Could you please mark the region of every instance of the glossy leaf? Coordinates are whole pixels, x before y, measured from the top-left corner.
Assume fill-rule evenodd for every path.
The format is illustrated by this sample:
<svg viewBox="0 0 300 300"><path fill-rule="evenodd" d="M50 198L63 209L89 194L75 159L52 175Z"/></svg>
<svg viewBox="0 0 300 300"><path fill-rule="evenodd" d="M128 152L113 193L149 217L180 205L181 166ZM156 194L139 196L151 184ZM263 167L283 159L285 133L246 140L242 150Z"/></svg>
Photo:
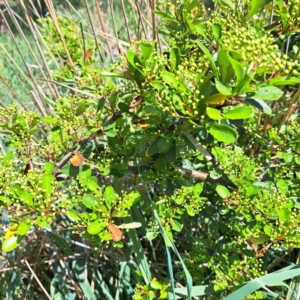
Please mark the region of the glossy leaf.
<svg viewBox="0 0 300 300"><path fill-rule="evenodd" d="M100 204L100 199L99 199L93 195L91 194L85 194L83 197L82 202L86 207L90 209L94 209L98 206L100 206L101 202Z"/></svg>
<svg viewBox="0 0 300 300"><path fill-rule="evenodd" d="M282 96L283 92L279 88L272 86L265 86L263 87L259 87L256 93L253 97L254 99L269 100L277 100Z"/></svg>
<svg viewBox="0 0 300 300"><path fill-rule="evenodd" d="M206 113L208 116L210 118L214 120L218 120L222 119L222 117L220 111L217 109L209 107L206 108Z"/></svg>
<svg viewBox="0 0 300 300"><path fill-rule="evenodd" d="M22 202L23 203L26 205L33 206L33 195L29 194L31 193L26 192L22 192L19 197L20 197L20 199Z"/></svg>
<svg viewBox="0 0 300 300"><path fill-rule="evenodd" d="M236 130L231 127L227 125L219 124L213 124L208 127L208 128L211 135L218 141L228 144L234 143L236 140L238 135Z"/></svg>
<svg viewBox="0 0 300 300"><path fill-rule="evenodd" d="M2 245L2 251L7 252L9 252L13 250L19 246L21 242L21 238L18 236L11 236L11 237L4 241Z"/></svg>
<svg viewBox="0 0 300 300"><path fill-rule="evenodd" d="M280 77L275 77L270 80L269 83L272 86L291 85L293 85L300 84L300 79L298 78L286 76L282 76Z"/></svg>
<svg viewBox="0 0 300 300"><path fill-rule="evenodd" d="M171 145L173 141L173 139L171 138L163 137L162 136L158 142L158 149L159 151L164 153L168 150Z"/></svg>
<svg viewBox="0 0 300 300"><path fill-rule="evenodd" d="M52 174L43 174L42 179L42 189L46 196L48 197L52 195L54 187L53 188L54 179Z"/></svg>
<svg viewBox="0 0 300 300"><path fill-rule="evenodd" d="M116 199L116 194L115 196L114 188L111 186L107 186L105 189L103 196L104 196L105 202L106 205L109 210L110 210L115 203Z"/></svg>
<svg viewBox="0 0 300 300"><path fill-rule="evenodd" d="M227 96L231 96L232 94L232 90L231 88L226 86L219 81L217 80L215 81L216 83L216 87L217 89L222 95Z"/></svg>
<svg viewBox="0 0 300 300"><path fill-rule="evenodd" d="M235 120L242 119L246 119L250 117L251 117L252 113L252 108L249 106L241 106L227 111L223 113L222 112L222 116L228 119Z"/></svg>
<svg viewBox="0 0 300 300"><path fill-rule="evenodd" d="M250 18L255 14L259 12L263 7L265 3L265 0L251 0L250 5L250 9L248 13L248 17L250 17Z"/></svg>
<svg viewBox="0 0 300 300"><path fill-rule="evenodd" d="M31 226L31 220L26 220L20 224L17 229L17 234L21 236L26 235L29 230L30 230Z"/></svg>
<svg viewBox="0 0 300 300"><path fill-rule="evenodd" d="M230 61L229 60L228 54L228 50L220 50L218 53L217 61L220 69L220 80L223 84L227 84L230 83L232 78L234 74L234 70L233 69Z"/></svg>
<svg viewBox="0 0 300 300"><path fill-rule="evenodd" d="M214 94L209 97L205 102L208 104L214 105L218 105L222 104L226 101L227 97L220 93L216 93L218 94Z"/></svg>
<svg viewBox="0 0 300 300"><path fill-rule="evenodd" d="M99 220L95 220L95 221L90 223L87 228L87 232L92 235L98 234L98 233L106 228L106 223L102 221L102 222Z"/></svg>
<svg viewBox="0 0 300 300"><path fill-rule="evenodd" d="M219 185L216 187L216 191L220 197L224 199L225 198L229 197L230 196L230 192L225 186Z"/></svg>
<svg viewBox="0 0 300 300"><path fill-rule="evenodd" d="M177 23L178 23L176 19L175 19L169 14L162 11L155 11L157 10L153 11L155 15L156 15L160 17L165 20L170 21Z"/></svg>
<svg viewBox="0 0 300 300"><path fill-rule="evenodd" d="M13 157L13 151L9 151L4 157L2 161L2 167L5 168L9 163L12 159Z"/></svg>

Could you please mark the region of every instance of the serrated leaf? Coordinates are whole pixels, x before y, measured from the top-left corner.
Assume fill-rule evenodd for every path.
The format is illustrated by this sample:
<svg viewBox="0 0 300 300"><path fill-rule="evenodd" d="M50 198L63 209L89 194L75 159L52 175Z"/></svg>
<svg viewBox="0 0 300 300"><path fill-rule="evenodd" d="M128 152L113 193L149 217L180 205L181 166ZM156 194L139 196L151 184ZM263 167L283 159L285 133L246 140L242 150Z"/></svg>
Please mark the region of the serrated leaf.
<svg viewBox="0 0 300 300"><path fill-rule="evenodd" d="M236 130L231 127L227 125L219 124L211 124L208 129L209 129L210 134L218 141L223 142L227 144L233 143L236 141L238 134Z"/></svg>
<svg viewBox="0 0 300 300"><path fill-rule="evenodd" d="M222 116L228 119L235 120L242 119L246 119L250 117L251 117L252 113L252 108L249 106L241 106L227 111L223 113L222 112Z"/></svg>

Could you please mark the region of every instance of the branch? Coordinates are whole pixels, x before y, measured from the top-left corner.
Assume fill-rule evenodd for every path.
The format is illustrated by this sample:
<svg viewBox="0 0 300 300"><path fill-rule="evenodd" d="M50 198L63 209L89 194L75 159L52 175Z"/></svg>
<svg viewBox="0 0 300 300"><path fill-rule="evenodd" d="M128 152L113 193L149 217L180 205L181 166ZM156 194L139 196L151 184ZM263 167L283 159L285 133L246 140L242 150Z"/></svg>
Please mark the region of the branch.
<svg viewBox="0 0 300 300"><path fill-rule="evenodd" d="M212 155L199 143L197 141L187 130L184 130L183 133L189 140L203 155L207 161L213 160L212 159Z"/></svg>

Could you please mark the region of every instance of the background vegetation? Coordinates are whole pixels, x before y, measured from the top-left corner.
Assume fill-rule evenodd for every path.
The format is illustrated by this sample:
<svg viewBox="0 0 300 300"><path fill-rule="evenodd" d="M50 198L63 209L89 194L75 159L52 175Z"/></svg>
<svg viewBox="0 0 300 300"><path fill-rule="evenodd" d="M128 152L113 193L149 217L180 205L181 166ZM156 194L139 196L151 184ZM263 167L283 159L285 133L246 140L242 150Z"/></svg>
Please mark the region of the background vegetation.
<svg viewBox="0 0 300 300"><path fill-rule="evenodd" d="M299 163L299 29L300 19L299 2L229 1L201 2L197 0L141 1L120 1L102 2L42 2L4 1L2 12L1 106L0 113L1 143L0 196L2 220L1 298L7 299L189 299L196 297L203 299L297 299L299 292Z"/></svg>

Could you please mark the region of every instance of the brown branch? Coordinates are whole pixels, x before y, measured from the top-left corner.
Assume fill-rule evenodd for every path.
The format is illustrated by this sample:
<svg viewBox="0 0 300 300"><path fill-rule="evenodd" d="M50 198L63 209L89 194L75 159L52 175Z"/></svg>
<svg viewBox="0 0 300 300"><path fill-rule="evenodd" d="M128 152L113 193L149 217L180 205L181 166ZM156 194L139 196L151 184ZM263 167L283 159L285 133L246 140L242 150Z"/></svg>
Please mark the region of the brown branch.
<svg viewBox="0 0 300 300"><path fill-rule="evenodd" d="M197 141L187 130L184 130L183 133L196 148L198 150L203 154L204 158L208 161L212 160L212 155L199 143Z"/></svg>

